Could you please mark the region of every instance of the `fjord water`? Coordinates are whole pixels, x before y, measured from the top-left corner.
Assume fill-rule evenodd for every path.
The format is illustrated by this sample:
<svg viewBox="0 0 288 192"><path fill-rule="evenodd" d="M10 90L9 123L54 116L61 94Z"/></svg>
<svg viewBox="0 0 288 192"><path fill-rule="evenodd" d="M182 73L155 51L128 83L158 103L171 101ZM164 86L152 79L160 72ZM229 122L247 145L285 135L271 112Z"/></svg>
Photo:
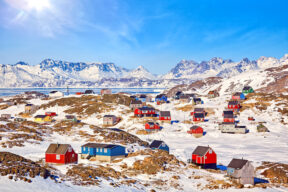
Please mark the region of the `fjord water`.
<svg viewBox="0 0 288 192"><path fill-rule="evenodd" d="M11 96L21 94L28 91L37 91L45 94L49 94L49 92L54 91L54 90L64 92L66 96L68 94L67 89L67 88L0 88L0 97L5 96ZM112 92L113 93L124 92L132 94L143 93L143 94L156 93L160 93L164 88L163 89L159 88L155 89L157 88L111 88ZM85 90L92 90L97 94L99 94L102 88L70 88L68 89L69 93L70 94L74 94L77 92L85 92Z"/></svg>

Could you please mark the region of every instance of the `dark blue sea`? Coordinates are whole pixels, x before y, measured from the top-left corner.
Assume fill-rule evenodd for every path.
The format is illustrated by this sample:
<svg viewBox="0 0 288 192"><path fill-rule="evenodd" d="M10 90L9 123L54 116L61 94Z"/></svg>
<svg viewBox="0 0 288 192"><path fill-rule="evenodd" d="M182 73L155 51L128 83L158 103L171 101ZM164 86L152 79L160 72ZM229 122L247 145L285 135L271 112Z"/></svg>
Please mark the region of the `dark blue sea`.
<svg viewBox="0 0 288 192"><path fill-rule="evenodd" d="M37 91L45 94L49 94L49 92L54 91L59 91L64 92L65 95L69 94L74 94L77 92L85 92L85 90L92 90L97 94L99 94L101 89L102 88L69 88L67 93L67 88L0 88L0 97L5 96L11 96L21 94L27 91ZM124 92L132 94L142 93L144 94L155 93L159 93L166 89L163 88L111 88L112 92L113 93Z"/></svg>

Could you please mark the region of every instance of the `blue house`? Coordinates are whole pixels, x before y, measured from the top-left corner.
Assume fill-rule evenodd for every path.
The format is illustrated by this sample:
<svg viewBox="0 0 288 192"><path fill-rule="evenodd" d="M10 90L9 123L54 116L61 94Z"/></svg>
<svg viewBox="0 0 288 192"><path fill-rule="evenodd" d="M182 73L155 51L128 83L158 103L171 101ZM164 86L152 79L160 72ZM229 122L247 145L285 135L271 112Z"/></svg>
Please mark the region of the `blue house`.
<svg viewBox="0 0 288 192"><path fill-rule="evenodd" d="M92 157L100 161L106 161L110 162L117 158L121 158L125 157L125 147L118 145L111 144L93 143L88 143L86 144L81 146L81 158L84 159L89 159Z"/></svg>
<svg viewBox="0 0 288 192"><path fill-rule="evenodd" d="M160 94L156 96L155 101L156 102L167 102L167 96L164 94Z"/></svg>
<svg viewBox="0 0 288 192"><path fill-rule="evenodd" d="M153 141L150 145L149 147L152 149L159 149L163 150L168 151L169 154L169 148L167 144L163 141L157 140L153 140Z"/></svg>

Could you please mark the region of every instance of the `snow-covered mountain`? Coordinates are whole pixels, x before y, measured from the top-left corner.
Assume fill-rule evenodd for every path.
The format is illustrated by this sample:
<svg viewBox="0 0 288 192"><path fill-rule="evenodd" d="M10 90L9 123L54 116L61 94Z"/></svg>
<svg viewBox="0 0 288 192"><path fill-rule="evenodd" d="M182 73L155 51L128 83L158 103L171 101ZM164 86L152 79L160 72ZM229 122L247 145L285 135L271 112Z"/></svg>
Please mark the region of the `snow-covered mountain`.
<svg viewBox="0 0 288 192"><path fill-rule="evenodd" d="M154 75L142 66L140 66L135 69L131 70L117 66L113 63L96 63L73 62L59 61L50 59L46 59L37 65L30 65L22 61L12 65L0 64L0 87L64 87L68 86L73 87L172 87L179 84L188 84L194 81L203 79L209 77L220 77L227 78L246 72L261 70L272 67L277 67L288 64L288 54L287 54L279 60L272 57L261 57L255 61L245 58L238 62L233 61L229 59L226 60L218 57L215 57L208 61L197 62L192 60L182 60L166 74L162 75Z"/></svg>

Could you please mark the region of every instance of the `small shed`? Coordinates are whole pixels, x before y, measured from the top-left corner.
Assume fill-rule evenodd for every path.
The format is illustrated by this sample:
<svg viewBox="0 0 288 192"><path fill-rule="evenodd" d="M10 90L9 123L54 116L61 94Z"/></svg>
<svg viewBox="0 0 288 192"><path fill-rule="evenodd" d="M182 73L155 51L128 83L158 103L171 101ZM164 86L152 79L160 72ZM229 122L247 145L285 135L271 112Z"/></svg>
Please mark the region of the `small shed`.
<svg viewBox="0 0 288 192"><path fill-rule="evenodd" d="M235 180L239 183L244 185L245 184L250 184L254 185L254 168L251 162L247 160L243 159L237 159L233 158L227 167L227 175L234 180Z"/></svg>
<svg viewBox="0 0 288 192"><path fill-rule="evenodd" d="M193 135L197 135L195 136L199 135L200 136L201 134L202 136L204 131L202 127L195 125L191 127L190 126L190 130L186 132Z"/></svg>
<svg viewBox="0 0 288 192"><path fill-rule="evenodd" d="M159 116L159 120L164 121L171 121L171 116L170 111L160 111Z"/></svg>
<svg viewBox="0 0 288 192"><path fill-rule="evenodd" d="M152 149L158 149L166 151L169 153L169 148L167 144L163 141L159 140L153 140L149 147Z"/></svg>
<svg viewBox="0 0 288 192"><path fill-rule="evenodd" d="M115 125L117 122L117 117L114 115L105 115L103 118L103 125Z"/></svg>
<svg viewBox="0 0 288 192"><path fill-rule="evenodd" d="M76 122L78 121L75 115L66 115L65 117L67 121Z"/></svg>

